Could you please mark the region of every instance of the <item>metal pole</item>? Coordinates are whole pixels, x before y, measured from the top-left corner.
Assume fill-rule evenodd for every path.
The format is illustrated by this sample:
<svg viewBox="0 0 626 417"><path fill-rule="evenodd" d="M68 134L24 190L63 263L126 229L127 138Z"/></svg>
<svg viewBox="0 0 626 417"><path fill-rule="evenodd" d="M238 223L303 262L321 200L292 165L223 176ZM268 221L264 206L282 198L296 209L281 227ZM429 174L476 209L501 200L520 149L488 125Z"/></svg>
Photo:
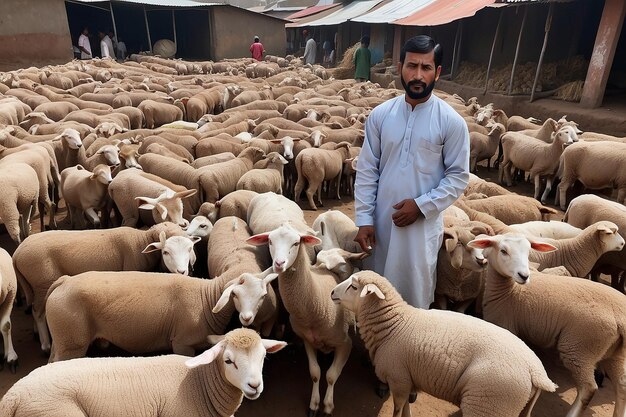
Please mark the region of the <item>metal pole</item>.
<svg viewBox="0 0 626 417"><path fill-rule="evenodd" d="M533 102L535 98L535 92L539 77L544 57L547 45L548 38L551 27L552 20L554 8L554 3L550 3L550 6L545 26L545 31L544 40L537 68L536 75L534 80L533 87L531 93L530 102Z"/></svg>
<svg viewBox="0 0 626 417"><path fill-rule="evenodd" d="M149 26L146 9L144 4L143 8L144 12L144 16L147 34L149 47L149 50L152 54L152 44L151 39Z"/></svg>
<svg viewBox="0 0 626 417"><path fill-rule="evenodd" d="M486 77L484 92L483 94L486 94L488 89L488 85L490 74L492 63L494 53L500 28L504 10L501 10L501 11L496 29L493 42L489 61L487 70Z"/></svg>
<svg viewBox="0 0 626 417"><path fill-rule="evenodd" d="M112 20L114 35L117 41L119 41L118 35L117 32L115 19L112 6L112 2L108 4L110 5L110 12Z"/></svg>
<svg viewBox="0 0 626 417"><path fill-rule="evenodd" d="M456 57L457 51L457 47L459 34L460 20L457 26L457 31L456 31L454 43L452 57L450 72L450 78L452 81L454 74L454 64Z"/></svg>
<svg viewBox="0 0 626 417"><path fill-rule="evenodd" d="M516 66L518 59L521 43L523 32L525 27L526 17L527 19L528 6L524 7L524 12L523 19L521 25L514 59L511 73L509 86L507 92L508 95L511 95L513 86Z"/></svg>
<svg viewBox="0 0 626 417"><path fill-rule="evenodd" d="M177 40L176 27L175 16L175 12L173 8L172 10L172 14L173 28L174 42L177 47Z"/></svg>

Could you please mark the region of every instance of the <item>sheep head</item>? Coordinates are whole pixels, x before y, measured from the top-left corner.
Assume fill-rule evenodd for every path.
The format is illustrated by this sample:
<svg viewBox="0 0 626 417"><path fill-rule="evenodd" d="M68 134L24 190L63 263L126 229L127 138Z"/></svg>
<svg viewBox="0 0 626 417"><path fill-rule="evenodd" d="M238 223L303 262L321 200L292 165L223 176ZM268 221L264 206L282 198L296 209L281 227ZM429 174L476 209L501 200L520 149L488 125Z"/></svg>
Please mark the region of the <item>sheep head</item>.
<svg viewBox="0 0 626 417"><path fill-rule="evenodd" d="M159 241L149 244L141 253L150 253L156 251L161 251L162 260L165 267L169 272L188 275L189 271L189 265L194 266L196 258L193 246L202 239L198 237L176 236L166 237L165 231L161 231L159 235Z"/></svg>
<svg viewBox="0 0 626 417"><path fill-rule="evenodd" d="M92 180L108 186L112 181L112 179L110 167L104 164L98 164L94 169L90 178Z"/></svg>

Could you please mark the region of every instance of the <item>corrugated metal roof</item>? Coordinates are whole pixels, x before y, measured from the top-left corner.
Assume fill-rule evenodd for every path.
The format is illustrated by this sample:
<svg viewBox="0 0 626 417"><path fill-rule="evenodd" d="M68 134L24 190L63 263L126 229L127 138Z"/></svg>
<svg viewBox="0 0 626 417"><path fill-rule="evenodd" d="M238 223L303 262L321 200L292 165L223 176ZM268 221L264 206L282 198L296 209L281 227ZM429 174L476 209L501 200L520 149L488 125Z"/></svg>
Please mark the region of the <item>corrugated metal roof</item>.
<svg viewBox="0 0 626 417"><path fill-rule="evenodd" d="M302 22L297 22L291 27L310 26L320 26L337 25L359 16L367 12L383 1L381 0L366 0L364 1L356 1L344 6L338 10L329 15L316 20L311 21L307 23Z"/></svg>
<svg viewBox="0 0 626 417"><path fill-rule="evenodd" d="M306 17L337 6L340 4L329 4L331 5L316 6L312 6L288 16L286 18L291 20L300 19Z"/></svg>
<svg viewBox="0 0 626 417"><path fill-rule="evenodd" d="M223 5L223 3L218 3L200 2L189 0L114 0L114 2L127 3L141 4L153 6L170 7L201 7ZM74 0L75 2L86 3L109 3L109 1L97 0Z"/></svg>
<svg viewBox="0 0 626 417"><path fill-rule="evenodd" d="M431 3L434 0L392 0L392 1L378 8L362 15L351 19L352 21L368 23L389 23L399 19L407 17Z"/></svg>
<svg viewBox="0 0 626 417"><path fill-rule="evenodd" d="M408 17L392 22L393 24L411 26L435 26L445 24L456 20L474 15L479 10L494 3L496 0L432 0L430 4Z"/></svg>

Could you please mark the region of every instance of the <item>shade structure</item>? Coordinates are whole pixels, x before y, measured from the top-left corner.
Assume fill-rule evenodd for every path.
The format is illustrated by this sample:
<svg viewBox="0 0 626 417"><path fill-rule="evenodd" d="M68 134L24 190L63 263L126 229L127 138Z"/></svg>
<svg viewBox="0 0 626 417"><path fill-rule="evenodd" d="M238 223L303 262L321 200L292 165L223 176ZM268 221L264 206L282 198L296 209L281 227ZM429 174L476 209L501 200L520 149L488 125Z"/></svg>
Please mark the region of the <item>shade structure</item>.
<svg viewBox="0 0 626 417"><path fill-rule="evenodd" d="M325 10L339 6L339 4L329 4L331 5L317 6L312 6L305 9L292 14L286 17L286 19L291 20L300 19L320 12Z"/></svg>
<svg viewBox="0 0 626 417"><path fill-rule="evenodd" d="M393 0L375 9L350 20L357 22L370 23L390 23L396 20L408 17L413 14L432 3L433 0Z"/></svg>
<svg viewBox="0 0 626 417"><path fill-rule="evenodd" d="M381 0L366 0L364 1L356 1L344 6L330 14L320 18L306 22L300 22L286 25L289 27L312 26L324 26L337 25L353 19L369 11L383 1Z"/></svg>
<svg viewBox="0 0 626 417"><path fill-rule="evenodd" d="M408 17L394 21L393 24L409 26L433 26L442 25L463 18L472 16L481 9L495 3L495 0L432 0L429 5L425 6Z"/></svg>

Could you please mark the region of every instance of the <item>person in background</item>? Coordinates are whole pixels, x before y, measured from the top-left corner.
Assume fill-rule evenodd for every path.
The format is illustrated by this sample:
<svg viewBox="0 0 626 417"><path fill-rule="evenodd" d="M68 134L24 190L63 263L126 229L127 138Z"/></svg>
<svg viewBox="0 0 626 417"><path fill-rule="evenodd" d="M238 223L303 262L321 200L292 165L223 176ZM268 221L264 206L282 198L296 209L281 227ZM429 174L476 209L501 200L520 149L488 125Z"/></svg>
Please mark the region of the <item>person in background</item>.
<svg viewBox="0 0 626 417"><path fill-rule="evenodd" d="M373 269L388 279L411 306L428 309L434 298L437 257L443 238L442 212L460 197L469 182L469 131L464 119L444 101L432 93L440 74L443 55L442 47L428 36L420 35L408 40L401 51L398 69L405 94L389 100L376 107L367 118L364 143L358 160L355 187L355 204L356 224L359 228L355 240L365 252L373 252L363 265L368 269Z"/></svg>
<svg viewBox="0 0 626 417"><path fill-rule="evenodd" d="M359 48L355 51L353 58L353 62L355 66L355 73L354 77L357 82L364 82L370 79L371 57L371 53L369 49L368 49L370 41L369 36L363 36L361 40L361 44Z"/></svg>
<svg viewBox="0 0 626 417"><path fill-rule="evenodd" d="M250 51L252 55L252 58L256 60L257 61L261 61L265 52L264 48L260 40L259 36L255 36L252 44L250 47Z"/></svg>
<svg viewBox="0 0 626 417"><path fill-rule="evenodd" d="M304 56L305 64L315 64L316 60L317 44L313 38L312 34L309 34L307 30L303 30L303 34L307 39L305 47Z"/></svg>
<svg viewBox="0 0 626 417"><path fill-rule="evenodd" d="M92 59L92 54L90 42L88 37L89 33L88 28L84 27L78 40L78 47L81 52L81 59Z"/></svg>
<svg viewBox="0 0 626 417"><path fill-rule="evenodd" d="M333 48L332 46L332 42L328 39L324 41L322 48L324 53L324 57L323 60L324 66L329 67L330 65L330 55Z"/></svg>
<svg viewBox="0 0 626 417"><path fill-rule="evenodd" d="M111 41L113 51L113 56L116 57L117 57L118 53L118 41L113 31L109 30L108 32L108 36Z"/></svg>
<svg viewBox="0 0 626 417"><path fill-rule="evenodd" d="M112 50L109 49L109 47L108 42L104 39L107 38L108 40L108 36L104 33L106 32L102 31L97 32L100 39L101 59L114 57L112 55ZM110 43L110 38L109 41Z"/></svg>

